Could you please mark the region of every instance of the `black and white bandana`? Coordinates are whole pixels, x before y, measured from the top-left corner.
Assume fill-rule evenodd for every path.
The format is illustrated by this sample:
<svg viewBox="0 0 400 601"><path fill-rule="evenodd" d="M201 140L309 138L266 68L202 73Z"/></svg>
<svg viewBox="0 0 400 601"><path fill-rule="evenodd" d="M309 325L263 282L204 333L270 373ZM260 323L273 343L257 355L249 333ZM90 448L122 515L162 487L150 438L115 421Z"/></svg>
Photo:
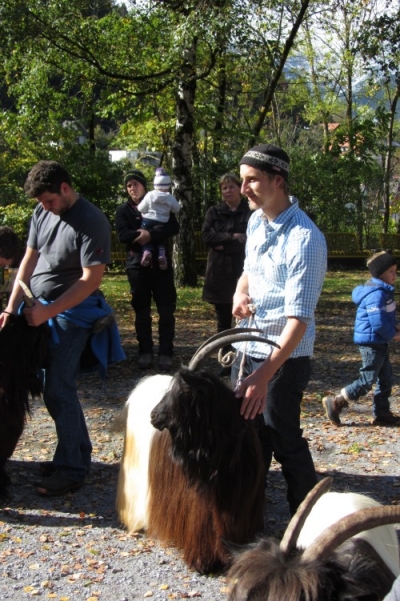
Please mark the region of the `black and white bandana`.
<svg viewBox="0 0 400 601"><path fill-rule="evenodd" d="M285 151L275 145L269 144L262 144L252 148L245 153L240 162L240 165L245 164L252 166L263 171L280 174L287 180L289 172L289 158Z"/></svg>

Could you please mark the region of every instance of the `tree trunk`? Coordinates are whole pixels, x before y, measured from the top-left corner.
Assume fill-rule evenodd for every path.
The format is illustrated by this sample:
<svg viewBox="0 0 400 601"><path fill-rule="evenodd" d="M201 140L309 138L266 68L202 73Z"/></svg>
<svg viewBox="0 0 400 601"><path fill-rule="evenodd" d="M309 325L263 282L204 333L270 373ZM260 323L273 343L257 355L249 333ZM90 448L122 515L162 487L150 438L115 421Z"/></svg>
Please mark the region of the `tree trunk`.
<svg viewBox="0 0 400 601"><path fill-rule="evenodd" d="M388 127L387 142L387 148L384 161L383 194L383 205L384 209L383 222L383 228L384 234L388 232L389 219L390 215L390 184L391 166L393 150L392 146L393 142L393 131L397 105L400 92L400 82L398 82L396 90L390 106L390 118Z"/></svg>
<svg viewBox="0 0 400 601"><path fill-rule="evenodd" d="M248 143L249 147L254 146L260 134L262 128L265 122L266 116L269 110L277 87L283 72L284 67L295 40L298 31L305 17L310 1L311 0L302 0L301 4L301 8L298 14L287 39L284 46L279 62L272 77L268 83L264 92L263 105L260 110L250 138Z"/></svg>
<svg viewBox="0 0 400 601"><path fill-rule="evenodd" d="M219 201L219 188L218 181L223 174L221 171L221 145L223 132L225 111L227 83L226 62L226 58L223 54L220 70L218 74L218 98L216 110L216 116L213 134L213 152L211 166L211 179L209 187L209 195L205 209L206 210L212 205Z"/></svg>
<svg viewBox="0 0 400 601"><path fill-rule="evenodd" d="M193 181L191 176L194 129L194 105L196 89L196 59L197 41L195 37L184 51L184 64L178 84L176 113L177 119L174 142L172 146L172 158L174 182L173 192L181 204L181 209L179 213L180 233L174 246L174 260L176 280L178 286L197 286L197 276L195 262L194 229Z"/></svg>

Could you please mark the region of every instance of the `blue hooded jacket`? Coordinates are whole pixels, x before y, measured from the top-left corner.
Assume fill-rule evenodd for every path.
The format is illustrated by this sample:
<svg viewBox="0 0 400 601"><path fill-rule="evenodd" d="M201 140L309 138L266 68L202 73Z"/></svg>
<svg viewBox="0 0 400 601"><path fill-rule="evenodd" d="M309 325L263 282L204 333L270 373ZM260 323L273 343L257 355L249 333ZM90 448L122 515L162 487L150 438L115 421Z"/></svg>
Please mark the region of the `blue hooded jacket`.
<svg viewBox="0 0 400 601"><path fill-rule="evenodd" d="M372 278L364 284L357 286L353 291L352 298L357 307L354 334L354 342L357 344L378 344L387 343L391 341L396 333L396 304L394 298L394 287L377 278Z"/></svg>

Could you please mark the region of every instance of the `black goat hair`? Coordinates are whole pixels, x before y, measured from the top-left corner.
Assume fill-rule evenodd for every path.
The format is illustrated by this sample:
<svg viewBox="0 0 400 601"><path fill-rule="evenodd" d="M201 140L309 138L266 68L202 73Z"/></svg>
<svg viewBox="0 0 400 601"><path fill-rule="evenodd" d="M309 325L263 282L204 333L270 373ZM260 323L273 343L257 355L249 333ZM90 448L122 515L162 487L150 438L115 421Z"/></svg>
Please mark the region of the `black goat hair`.
<svg viewBox="0 0 400 601"><path fill-rule="evenodd" d="M39 370L45 366L48 353L48 344L49 330L47 324L36 327L29 326L23 316L11 316L4 327L0 329L0 495L5 495L8 479L5 469L6 460L12 456L25 425L27 416L30 412L29 396L36 397L42 393L42 381L39 375Z"/></svg>
<svg viewBox="0 0 400 601"><path fill-rule="evenodd" d="M253 480L253 461L257 463L259 456L248 457L248 464L242 466L242 453L252 451L259 448L257 427L254 421L244 419L240 414L240 407L242 400L235 397L235 393L220 379L212 373L204 371L194 372L183 367L174 377L171 387L151 413L151 424L159 430L167 429L171 435L173 460L181 466L190 483L214 486L214 480L225 478L229 480L233 472L237 475L237 470L242 468L243 486L246 490L246 479ZM221 496L231 486L227 483L221 483Z"/></svg>

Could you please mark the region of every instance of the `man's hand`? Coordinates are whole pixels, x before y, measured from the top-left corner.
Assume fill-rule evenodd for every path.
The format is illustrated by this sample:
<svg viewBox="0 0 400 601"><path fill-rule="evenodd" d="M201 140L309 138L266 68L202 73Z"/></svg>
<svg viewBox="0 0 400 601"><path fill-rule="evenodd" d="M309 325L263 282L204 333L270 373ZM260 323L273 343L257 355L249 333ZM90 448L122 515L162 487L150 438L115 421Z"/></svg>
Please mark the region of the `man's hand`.
<svg viewBox="0 0 400 601"><path fill-rule="evenodd" d="M5 326L10 318L11 314L6 312L2 312L0 315L0 329L4 327L6 327Z"/></svg>
<svg viewBox="0 0 400 601"><path fill-rule="evenodd" d="M47 321L51 316L49 312L51 305L44 305L38 299L35 303L35 305L29 308L28 307L24 308L23 312L27 322L31 326L38 326Z"/></svg>
<svg viewBox="0 0 400 601"><path fill-rule="evenodd" d="M235 292L233 299L233 307L232 312L234 317L241 319L248 317L253 313L250 310L249 306L252 302L250 297L246 294L241 292Z"/></svg>
<svg viewBox="0 0 400 601"><path fill-rule="evenodd" d="M268 387L268 376L263 369L259 368L243 380L235 392L235 397L243 399L240 410L240 414L246 419L254 419L259 414L263 412L266 406L266 402Z"/></svg>

